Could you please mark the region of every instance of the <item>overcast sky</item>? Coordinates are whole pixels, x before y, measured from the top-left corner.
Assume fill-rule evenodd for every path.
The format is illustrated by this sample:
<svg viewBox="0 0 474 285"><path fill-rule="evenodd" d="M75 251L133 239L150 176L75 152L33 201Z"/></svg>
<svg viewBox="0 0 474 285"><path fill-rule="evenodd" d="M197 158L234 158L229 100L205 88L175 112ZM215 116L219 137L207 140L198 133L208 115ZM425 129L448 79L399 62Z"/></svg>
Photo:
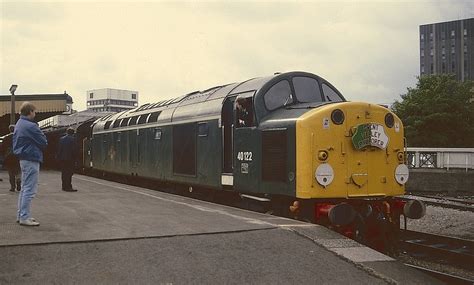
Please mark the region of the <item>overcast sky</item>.
<svg viewBox="0 0 474 285"><path fill-rule="evenodd" d="M61 93L66 90L74 99L74 109L85 110L87 89L108 88L139 90L140 104L179 96L197 90L203 90L213 86L286 71L301 70L318 74L334 84L349 100L382 103L392 102L414 84L419 73L419 25L429 23L474 17L474 1L353 2L281 3L164 3L64 2L47 3L5 2L1 0L1 51L0 56L1 94L7 94L11 84L19 84L17 94Z"/></svg>

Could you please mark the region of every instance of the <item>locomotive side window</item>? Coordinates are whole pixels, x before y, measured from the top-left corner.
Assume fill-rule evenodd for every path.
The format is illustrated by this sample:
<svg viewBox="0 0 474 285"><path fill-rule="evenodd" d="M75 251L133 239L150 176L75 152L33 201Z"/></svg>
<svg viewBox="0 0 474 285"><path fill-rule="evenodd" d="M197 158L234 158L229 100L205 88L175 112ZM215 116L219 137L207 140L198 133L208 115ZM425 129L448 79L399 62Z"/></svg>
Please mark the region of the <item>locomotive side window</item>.
<svg viewBox="0 0 474 285"><path fill-rule="evenodd" d="M271 87L264 96L264 100L266 108L270 111L272 111L287 104L287 102L292 101L291 91L289 82L285 80L282 80Z"/></svg>
<svg viewBox="0 0 474 285"><path fill-rule="evenodd" d="M295 77L292 79L296 95L297 100L302 103L317 102L322 102L322 98L321 93L318 82L316 79L308 77Z"/></svg>
<svg viewBox="0 0 474 285"><path fill-rule="evenodd" d="M254 126L254 122L253 107L252 97L248 97L244 98L237 98L236 103L235 101L236 120L236 124L235 124L237 128L246 127L250 127Z"/></svg>
<svg viewBox="0 0 474 285"><path fill-rule="evenodd" d="M207 123L198 123L198 136L200 137L204 137L208 136L209 128Z"/></svg>
<svg viewBox="0 0 474 285"><path fill-rule="evenodd" d="M155 132L154 139L157 140L161 140L162 136L162 130L158 128L154 130L156 131Z"/></svg>
<svg viewBox="0 0 474 285"><path fill-rule="evenodd" d="M322 86L323 91L325 100L331 102L339 102L343 101L341 97L337 94L337 92L327 85L323 83Z"/></svg>

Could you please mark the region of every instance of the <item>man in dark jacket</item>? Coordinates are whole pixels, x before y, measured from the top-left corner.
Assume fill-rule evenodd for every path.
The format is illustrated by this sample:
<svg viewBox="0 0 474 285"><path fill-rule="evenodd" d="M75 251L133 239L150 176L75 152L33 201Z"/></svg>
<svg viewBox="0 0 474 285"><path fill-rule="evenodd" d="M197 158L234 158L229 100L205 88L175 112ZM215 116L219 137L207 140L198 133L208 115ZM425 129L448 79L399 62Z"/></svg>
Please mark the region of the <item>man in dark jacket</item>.
<svg viewBox="0 0 474 285"><path fill-rule="evenodd" d="M20 118L16 124L13 136L13 153L19 158L22 175L21 191L19 197L17 218L20 225L29 226L39 226L39 223L30 215L30 207L32 199L35 197L38 187L38 181L40 165L43 161L43 155L42 151L47 147L47 139L34 120L35 116L36 107L32 104L28 102L24 102L20 108Z"/></svg>
<svg viewBox="0 0 474 285"><path fill-rule="evenodd" d="M9 181L11 186L10 191L15 193L15 187L18 192L22 191L21 190L21 185L20 166L18 158L14 155L13 150L13 141L12 143L14 128L14 124L9 126L10 133L5 139L3 143L6 149L5 154L5 158L4 165L8 171L9 177Z"/></svg>
<svg viewBox="0 0 474 285"><path fill-rule="evenodd" d="M62 190L69 192L76 192L77 190L72 188L72 176L74 171L74 167L76 162L76 149L77 151L76 141L74 135L74 128L68 128L65 136L61 137L59 141L59 147L57 157L60 163L62 176Z"/></svg>

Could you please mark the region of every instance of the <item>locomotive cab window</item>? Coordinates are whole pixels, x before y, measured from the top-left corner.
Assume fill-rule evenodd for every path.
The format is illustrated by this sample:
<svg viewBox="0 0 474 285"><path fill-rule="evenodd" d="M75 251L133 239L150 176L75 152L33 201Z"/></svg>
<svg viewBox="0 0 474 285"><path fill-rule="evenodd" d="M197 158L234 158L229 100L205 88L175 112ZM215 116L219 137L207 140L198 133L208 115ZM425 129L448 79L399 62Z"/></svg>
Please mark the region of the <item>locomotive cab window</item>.
<svg viewBox="0 0 474 285"><path fill-rule="evenodd" d="M296 95L297 100L302 103L317 102L322 102L321 91L317 80L313 78L307 77L294 77L292 80L294 87Z"/></svg>
<svg viewBox="0 0 474 285"><path fill-rule="evenodd" d="M327 85L323 83L322 86L323 91L324 95L325 101L334 102L339 102L343 101L336 91Z"/></svg>
<svg viewBox="0 0 474 285"><path fill-rule="evenodd" d="M264 96L264 100L266 108L270 111L272 111L288 104L293 103L293 97L291 93L290 83L286 80L282 80L274 85L268 90Z"/></svg>
<svg viewBox="0 0 474 285"><path fill-rule="evenodd" d="M235 118L236 120L235 124L237 128L247 127L251 127L254 126L253 102L252 97L238 97L236 101L235 102L235 110L236 114Z"/></svg>

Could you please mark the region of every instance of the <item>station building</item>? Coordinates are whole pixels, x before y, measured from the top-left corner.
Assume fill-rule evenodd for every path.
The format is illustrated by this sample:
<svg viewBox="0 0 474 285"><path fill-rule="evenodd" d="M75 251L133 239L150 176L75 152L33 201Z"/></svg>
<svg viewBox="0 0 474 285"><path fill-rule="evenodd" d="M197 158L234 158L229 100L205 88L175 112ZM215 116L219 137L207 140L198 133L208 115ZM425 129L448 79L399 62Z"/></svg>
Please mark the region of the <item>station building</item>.
<svg viewBox="0 0 474 285"><path fill-rule="evenodd" d="M138 91L125 90L108 88L101 89L95 89L87 91L87 110L98 112L119 112L127 110L132 109L138 106Z"/></svg>

